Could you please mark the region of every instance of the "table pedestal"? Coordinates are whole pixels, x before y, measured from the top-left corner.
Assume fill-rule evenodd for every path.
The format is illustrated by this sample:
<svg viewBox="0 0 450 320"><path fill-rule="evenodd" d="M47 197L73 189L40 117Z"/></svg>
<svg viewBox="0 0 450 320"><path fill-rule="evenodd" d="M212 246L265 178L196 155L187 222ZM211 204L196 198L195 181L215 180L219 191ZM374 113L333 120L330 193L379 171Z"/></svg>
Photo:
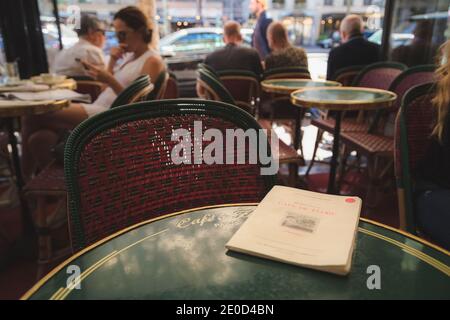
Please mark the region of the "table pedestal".
<svg viewBox="0 0 450 320"><path fill-rule="evenodd" d="M333 143L332 156L330 165L330 169L328 185L327 192L329 194L338 194L339 192L336 193L336 182L335 184L336 176L336 171L338 163L339 149L340 137L340 133L342 113L341 111L336 111L336 115L334 132Z"/></svg>
<svg viewBox="0 0 450 320"><path fill-rule="evenodd" d="M32 233L34 229L33 227L33 223L29 208L23 194L24 181L21 168L19 154L17 144L17 138L14 131L14 118L5 118L6 127L8 132L9 142L11 146L11 161L15 175L16 181L17 190L21 207L21 214L22 218L23 232L26 234Z"/></svg>

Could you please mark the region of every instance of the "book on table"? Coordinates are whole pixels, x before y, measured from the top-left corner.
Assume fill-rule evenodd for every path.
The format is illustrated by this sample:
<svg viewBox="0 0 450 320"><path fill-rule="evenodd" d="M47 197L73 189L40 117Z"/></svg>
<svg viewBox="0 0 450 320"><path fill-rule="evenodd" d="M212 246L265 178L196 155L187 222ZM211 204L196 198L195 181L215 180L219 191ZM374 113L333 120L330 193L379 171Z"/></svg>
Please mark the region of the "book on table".
<svg viewBox="0 0 450 320"><path fill-rule="evenodd" d="M341 275L345 275L350 272L358 224L362 203L361 199L357 197L331 195L280 186L275 186L266 196L233 236L226 245L227 249L260 257Z"/></svg>

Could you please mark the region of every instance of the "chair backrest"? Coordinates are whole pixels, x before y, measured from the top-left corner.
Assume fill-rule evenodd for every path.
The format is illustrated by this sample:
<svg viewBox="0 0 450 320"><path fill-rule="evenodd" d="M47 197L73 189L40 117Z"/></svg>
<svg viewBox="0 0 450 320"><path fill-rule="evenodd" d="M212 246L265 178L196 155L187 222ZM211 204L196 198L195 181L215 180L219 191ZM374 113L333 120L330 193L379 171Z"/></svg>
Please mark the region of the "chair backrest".
<svg viewBox="0 0 450 320"><path fill-rule="evenodd" d="M364 67L365 66L358 65L354 66L347 67L337 70L330 80L336 81L340 83L344 86L351 86L357 76Z"/></svg>
<svg viewBox="0 0 450 320"><path fill-rule="evenodd" d="M394 137L394 127L397 111L401 104L403 97L408 90L414 87L422 84L434 82L435 78L435 73L436 65L423 65L421 66L416 66L408 69L399 74L394 80L388 89L388 90L397 94L396 106L390 110L378 110L372 123L372 128L368 131L373 132L377 126L382 126L381 130L385 136ZM383 118L383 121L379 121Z"/></svg>
<svg viewBox="0 0 450 320"><path fill-rule="evenodd" d="M393 92L397 94L397 100L396 107L400 108L403 97L408 90L415 86L423 84L430 83L435 81L435 75L436 65L421 65L409 68L404 71L395 78L388 90Z"/></svg>
<svg viewBox="0 0 450 320"><path fill-rule="evenodd" d="M223 204L259 202L273 186L275 175L261 175L261 169L270 165L261 165L259 149L265 143L269 153L270 147L265 135L257 135L255 143L250 143L248 138L244 143L236 143L221 150L215 149L215 157L222 156L225 162L228 155L245 155L246 164L223 164L217 163L207 164L193 153L191 144L183 151L181 144L190 141L206 153L206 147L211 143L203 139L203 132L209 129L218 130L225 138L227 129L257 130L261 128L255 119L238 107L220 102L191 99L146 101L109 110L86 120L73 131L67 142L65 150L65 175L68 192L68 202L71 240L74 251L79 250L122 229L159 216L194 208ZM173 137L176 129L182 130L182 139ZM184 163L176 164L172 154L176 154ZM255 163L248 160L253 153L257 157ZM199 139L195 139L197 133L202 135ZM223 147L228 144L223 140Z"/></svg>
<svg viewBox="0 0 450 320"><path fill-rule="evenodd" d="M302 67L285 67L281 68L276 68L270 69L265 71L262 76L263 80L278 79L287 78L310 79L311 77L308 68Z"/></svg>
<svg viewBox="0 0 450 320"><path fill-rule="evenodd" d="M110 108L114 108L144 99L149 94L151 90L151 86L150 79L148 75L141 75L135 80L118 95L112 104Z"/></svg>
<svg viewBox="0 0 450 320"><path fill-rule="evenodd" d="M405 70L407 69L407 66L403 64L395 62L380 62L371 64L362 69L358 75L355 79L353 85L355 86L373 88L379 89L388 90L395 78Z"/></svg>
<svg viewBox="0 0 450 320"><path fill-rule="evenodd" d="M248 108L252 108L260 97L260 81L259 76L254 73L250 71L244 70L226 70L217 72L222 83L228 90L234 99L236 103L241 104L247 104Z"/></svg>
<svg viewBox="0 0 450 320"><path fill-rule="evenodd" d="M197 65L197 69L203 69L208 71L212 74L217 78L219 78L219 75L216 70L212 67L204 63L200 63Z"/></svg>
<svg viewBox="0 0 450 320"><path fill-rule="evenodd" d="M166 89L163 96L163 99L177 99L179 96L179 91L177 78L175 74L171 72L169 72L169 77L167 82Z"/></svg>
<svg viewBox="0 0 450 320"><path fill-rule="evenodd" d="M168 72L164 70L159 75L156 80L153 84L153 90L147 95L146 100L148 101L155 100L159 100L163 98L167 85L169 77L169 73Z"/></svg>
<svg viewBox="0 0 450 320"><path fill-rule="evenodd" d="M236 105L236 103L232 95L216 76L208 71L207 69L200 68L197 70L198 74L198 78L197 80L201 86L205 89L207 98L209 100L220 101L231 104Z"/></svg>
<svg viewBox="0 0 450 320"><path fill-rule="evenodd" d="M408 91L404 96L401 107L396 118L395 129L395 151L394 155L395 161L395 172L398 190L400 218L400 227L405 230L412 233L416 233L412 185L414 180L413 174L416 169L419 162L423 157L428 147L435 117L434 108L432 108L431 101L435 95L434 83L429 83L414 87Z"/></svg>
<svg viewBox="0 0 450 320"><path fill-rule="evenodd" d="M92 101L95 101L102 91L103 87L103 83L93 80L77 80L76 83L76 92L78 92L84 94L89 94L90 96Z"/></svg>

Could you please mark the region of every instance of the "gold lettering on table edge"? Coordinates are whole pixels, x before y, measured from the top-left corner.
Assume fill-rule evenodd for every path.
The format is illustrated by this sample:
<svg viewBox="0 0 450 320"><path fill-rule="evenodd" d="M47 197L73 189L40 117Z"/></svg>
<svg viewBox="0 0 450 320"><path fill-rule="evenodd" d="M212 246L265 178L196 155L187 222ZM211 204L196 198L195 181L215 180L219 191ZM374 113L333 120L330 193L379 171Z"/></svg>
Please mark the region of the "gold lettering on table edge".
<svg viewBox="0 0 450 320"><path fill-rule="evenodd" d="M363 233L380 239L386 241L399 247L404 251L412 255L430 265L442 272L448 276L450 276L450 268L443 263L428 255L414 248L402 243L398 241L377 233L360 227L359 226L358 230Z"/></svg>
<svg viewBox="0 0 450 320"><path fill-rule="evenodd" d="M148 239L161 234L169 230L168 228L163 230L156 233L145 237L129 245L118 251L116 250L112 252L95 263L81 274L79 282L80 283L85 280L88 276L98 269L107 262L121 253L138 244ZM52 297L55 300L64 300L70 294L73 289L72 287L68 288L60 288ZM63 290L60 292L61 289Z"/></svg>
<svg viewBox="0 0 450 320"><path fill-rule="evenodd" d="M176 227L182 229L184 229L194 225L198 225L202 226L206 223L215 221L216 215L207 213L209 214L205 214L201 217L191 220L191 218L185 218L180 220L176 223Z"/></svg>

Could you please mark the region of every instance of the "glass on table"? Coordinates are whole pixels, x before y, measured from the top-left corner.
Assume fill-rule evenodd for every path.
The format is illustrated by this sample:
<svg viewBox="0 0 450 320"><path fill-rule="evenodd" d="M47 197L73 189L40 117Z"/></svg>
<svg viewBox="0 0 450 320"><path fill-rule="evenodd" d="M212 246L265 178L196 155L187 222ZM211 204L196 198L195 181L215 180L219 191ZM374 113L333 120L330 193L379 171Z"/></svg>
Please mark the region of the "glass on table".
<svg viewBox="0 0 450 320"><path fill-rule="evenodd" d="M11 84L12 83L16 83L21 80L20 79L19 70L17 61L13 61L15 62L7 62L6 65L6 70L7 82Z"/></svg>

